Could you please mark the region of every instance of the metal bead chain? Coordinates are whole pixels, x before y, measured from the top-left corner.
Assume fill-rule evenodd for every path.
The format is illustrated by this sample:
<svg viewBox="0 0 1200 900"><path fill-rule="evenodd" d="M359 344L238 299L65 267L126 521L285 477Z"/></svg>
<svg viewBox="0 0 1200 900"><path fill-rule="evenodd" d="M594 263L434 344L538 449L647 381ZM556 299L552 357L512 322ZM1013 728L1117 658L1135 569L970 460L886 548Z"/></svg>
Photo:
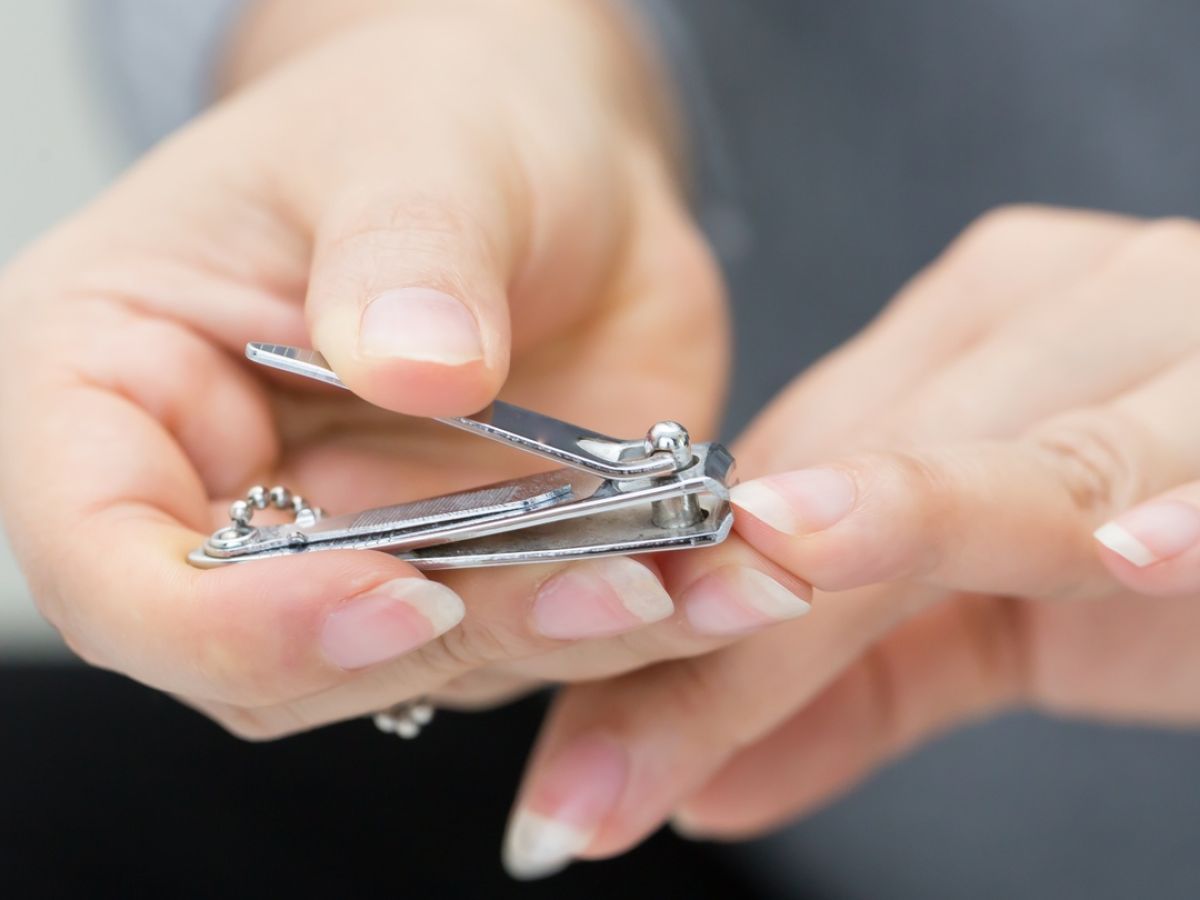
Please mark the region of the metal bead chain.
<svg viewBox="0 0 1200 900"><path fill-rule="evenodd" d="M277 485L269 489L262 485L255 485L248 490L245 498L234 501L230 506L229 513L232 524L240 530L249 529L255 510L265 510L269 505L281 510L291 510L298 524L312 523L321 516L320 508L311 506L308 501L299 494L295 494L285 486Z"/></svg>
<svg viewBox="0 0 1200 900"><path fill-rule="evenodd" d="M412 739L419 735L423 727L429 724L433 719L435 710L427 698L422 697L414 700L399 703L374 715L373 720L376 727L383 733L396 735L404 739Z"/></svg>

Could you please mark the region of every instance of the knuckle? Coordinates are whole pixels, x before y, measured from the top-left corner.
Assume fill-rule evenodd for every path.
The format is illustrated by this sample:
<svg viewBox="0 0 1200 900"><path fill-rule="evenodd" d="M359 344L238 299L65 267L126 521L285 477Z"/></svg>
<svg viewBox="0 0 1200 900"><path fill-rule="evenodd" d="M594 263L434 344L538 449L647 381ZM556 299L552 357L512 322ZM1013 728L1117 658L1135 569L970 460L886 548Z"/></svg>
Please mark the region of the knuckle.
<svg viewBox="0 0 1200 900"><path fill-rule="evenodd" d="M1039 225L1044 222L1048 214L1047 208L1034 204L1005 204L993 208L979 215L964 231L958 240L965 246L986 247L998 242L1005 243L1015 239L1024 239L1031 226Z"/></svg>
<svg viewBox="0 0 1200 900"><path fill-rule="evenodd" d="M671 676L667 681L666 708L670 709L672 718L679 722L687 723L689 731L708 749L735 749L749 742L748 738L741 738L742 730L731 725L736 719L736 710L726 706L726 700L731 696L729 684L723 676L723 670L715 664L716 657L699 656L677 660L669 664Z"/></svg>
<svg viewBox="0 0 1200 900"><path fill-rule="evenodd" d="M1014 257L1019 258L1029 244L1031 234L1045 231L1054 214L1036 205L1009 205L988 211L968 225L931 264L922 271L899 295L897 302L908 308L931 307L938 310L949 303L960 304L963 296L972 293L976 287L990 285L998 273L1003 274L1012 272Z"/></svg>
<svg viewBox="0 0 1200 900"><path fill-rule="evenodd" d="M1121 255L1122 259L1136 265L1148 260L1160 262L1165 259L1193 262L1200 246L1200 222L1183 217L1168 217L1152 221L1145 225L1130 239Z"/></svg>
<svg viewBox="0 0 1200 900"><path fill-rule="evenodd" d="M914 525L906 530L907 539L895 535L888 552L894 563L903 560L903 568L913 573L930 571L938 566L944 541L928 539L929 535L943 535L956 527L955 520L959 505L960 484L958 480L960 460L952 455L944 460L942 456L900 450L889 457L891 476L899 486L903 504L908 510Z"/></svg>
<svg viewBox="0 0 1200 900"><path fill-rule="evenodd" d="M1146 484L1137 464L1139 444L1143 441L1144 430L1135 420L1114 411L1104 415L1087 412L1069 413L1037 428L1028 436L1036 451L1048 456L1074 506L1083 513L1096 520L1104 519L1133 503L1146 493Z"/></svg>
<svg viewBox="0 0 1200 900"><path fill-rule="evenodd" d="M326 231L331 232L330 246L337 248L365 246L370 251L410 251L416 249L435 250L459 247L466 236L481 233L481 227L459 204L442 196L429 195L407 191L400 193L383 189L362 197L355 195L355 200L347 204L345 210L332 216ZM414 241L419 241L422 247L413 247Z"/></svg>
<svg viewBox="0 0 1200 900"><path fill-rule="evenodd" d="M490 627L481 627L464 622L448 631L421 649L422 662L432 670L433 674L449 678L474 669L489 662L507 659L513 656L511 645L504 635Z"/></svg>
<svg viewBox="0 0 1200 900"><path fill-rule="evenodd" d="M953 480L946 466L941 463L940 457L902 450L888 455L886 469L890 470L890 475L902 488L908 501L916 504L915 510L923 520L943 513L948 507L954 492Z"/></svg>
<svg viewBox="0 0 1200 900"><path fill-rule="evenodd" d="M944 262L951 267L972 269L983 263L994 260L999 263L1008 264L1011 260L1010 250L1015 246L1024 246L1027 242L1031 229L1042 228L1048 214L1044 208L1034 205L1015 204L997 207L984 213L972 222L953 242L943 256Z"/></svg>

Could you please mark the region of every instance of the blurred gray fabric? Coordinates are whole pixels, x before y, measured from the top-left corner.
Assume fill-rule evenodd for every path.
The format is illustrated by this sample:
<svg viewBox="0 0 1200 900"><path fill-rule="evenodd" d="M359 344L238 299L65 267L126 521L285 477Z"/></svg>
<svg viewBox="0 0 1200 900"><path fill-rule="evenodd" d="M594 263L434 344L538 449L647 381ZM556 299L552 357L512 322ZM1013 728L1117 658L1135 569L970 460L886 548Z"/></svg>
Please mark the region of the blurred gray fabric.
<svg viewBox="0 0 1200 900"><path fill-rule="evenodd" d="M728 431L732 434L796 372L851 334L970 220L994 205L1028 201L1112 209L1142 215L1200 214L1200 9L1195 0L927 0L892 4L863 0L692 0L679 6L692 25L735 170L736 205L752 229L748 245L726 263L736 312L738 359ZM819 885L819 896L927 900L938 898L1194 898L1200 895L1200 736L1049 722L1032 716L1016 716L954 735L892 767L844 801L748 852L753 870L787 897L789 884Z"/></svg>
<svg viewBox="0 0 1200 900"><path fill-rule="evenodd" d="M732 435L797 372L856 331L963 226L993 205L1028 201L1104 208L1146 215L1200 214L1200 5L1193 0L922 0L894 4L863 0L690 0L675 4L672 22L693 32L685 51L675 37L677 73L702 72L710 92L698 128L699 150L703 220L723 252L736 311L738 361L727 431ZM850 797L772 840L735 852L785 897L797 883L820 885L822 896L885 898L1193 898L1200 895L1200 736L1051 722L1018 715L953 735L884 772ZM156 65L109 43L118 72ZM154 5L121 3L138 16Z"/></svg>
<svg viewBox="0 0 1200 900"><path fill-rule="evenodd" d="M246 4L246 0L107 0L81 4L89 45L106 76L113 109L132 144L143 149L185 123L213 98L213 76L228 29Z"/></svg>

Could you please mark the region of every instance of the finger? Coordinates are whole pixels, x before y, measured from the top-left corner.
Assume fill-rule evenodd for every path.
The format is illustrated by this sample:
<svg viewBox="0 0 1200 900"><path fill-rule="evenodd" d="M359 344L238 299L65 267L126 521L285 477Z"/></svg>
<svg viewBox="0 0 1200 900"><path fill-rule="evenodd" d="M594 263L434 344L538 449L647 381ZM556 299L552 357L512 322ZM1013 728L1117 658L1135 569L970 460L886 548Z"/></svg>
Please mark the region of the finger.
<svg viewBox="0 0 1200 900"><path fill-rule="evenodd" d="M463 679L475 670L513 662L560 649L588 637L597 638L631 631L672 617L674 607L655 570L631 558L613 557L579 562L467 570L442 575L457 596L463 596L469 611L461 626L415 651L364 671L361 676L308 695L262 705L228 704L216 712L238 734L255 737L272 737L370 713L415 696L439 691L445 684ZM509 666L505 673L537 677Z"/></svg>
<svg viewBox="0 0 1200 900"><path fill-rule="evenodd" d="M672 817L678 831L692 837L744 838L810 812L906 750L953 726L1022 701L1025 695L1023 608L1020 602L989 598L966 598L936 607L899 627L863 655L818 696L765 737L736 753L703 787L679 806Z"/></svg>
<svg viewBox="0 0 1200 900"><path fill-rule="evenodd" d="M469 612L461 626L419 650L325 691L249 709L237 704L208 704L205 710L236 733L253 738L274 737L369 713L417 695L432 693L465 703L490 701L530 684L609 677L663 660L706 653L744 635L809 612L810 588L735 538L708 552L650 555L639 560L617 557L570 563L440 573L439 577L464 600Z"/></svg>
<svg viewBox="0 0 1200 900"><path fill-rule="evenodd" d="M1192 481L1123 512L1097 529L1093 535L1101 548L1101 558L1108 569L1119 581L1140 594L1183 596L1200 592L1200 482Z"/></svg>
<svg viewBox="0 0 1200 900"><path fill-rule="evenodd" d="M517 261L523 226L511 219L510 209L528 205L523 197L507 203L482 172L474 183L430 199L427 188L391 188L385 201L377 190L369 197L340 198L343 208L329 212L318 229L307 306L314 342L350 387L373 403L416 415L467 414L488 405L507 375L510 339L506 289Z"/></svg>
<svg viewBox="0 0 1200 900"><path fill-rule="evenodd" d="M1139 228L1137 219L1092 212L1019 206L1002 208L985 215L965 231L936 261L909 283L869 327L796 380L748 429L739 452L739 466L748 474L781 471L809 463L836 450L844 450L848 435L870 429L906 395L970 349L1002 321L1051 292L1067 287L1100 264ZM797 435L797 422L821 424ZM1023 260L1020 266L1011 265L1014 258Z"/></svg>
<svg viewBox="0 0 1200 900"><path fill-rule="evenodd" d="M890 627L906 605L887 591L839 601L795 622L781 625L707 655L650 667L616 679L572 686L560 693L528 765L506 836L504 858L509 871L523 878L548 874L580 854L604 856L624 850L658 826L681 799L698 790L721 764L743 746L769 733L797 707L818 693L867 646ZM914 595L912 603L926 601Z"/></svg>
<svg viewBox="0 0 1200 900"><path fill-rule="evenodd" d="M862 455L827 466L752 481L734 488L735 528L750 544L783 567L830 591L899 578L919 578L956 590L1026 596L1065 596L1111 591L1111 582L1099 563L1089 534L1113 510L1194 476L1200 452L1200 431L1176 415L1200 379L1200 361L1189 360L1157 379L1100 407L1051 419L1013 442L984 442L905 453Z"/></svg>
<svg viewBox="0 0 1200 900"><path fill-rule="evenodd" d="M1193 287L1200 272L1196 249L1200 244L1200 225L1166 220L1137 228L1072 283L1045 289L1041 295L1054 301L1018 306L992 327L987 335L924 382L911 396L887 410L875 426L879 434L917 435L923 441L1014 436L1055 411L1101 403L1153 377L1193 351L1200 334L1200 322L1194 314ZM1139 297L1137 315L1129 315L1130 297Z"/></svg>
<svg viewBox="0 0 1200 900"><path fill-rule="evenodd" d="M533 619L543 633L559 636L565 645L533 657L517 660L504 667L505 671L541 680L572 681L609 677L665 660L705 653L751 633L807 614L811 608L811 588L734 536L717 547L680 553L664 553L645 557L642 562L656 569L675 606L674 614L647 626L612 636L612 628L595 631L595 625L604 621L588 610L579 591L539 592L533 602ZM459 589L459 582L452 580L448 583Z"/></svg>
<svg viewBox="0 0 1200 900"><path fill-rule="evenodd" d="M496 77L471 42L486 38L469 30L450 37L445 23L430 23L434 36L393 22L340 38L340 54L312 55L298 71L282 70L273 81L271 103L290 93L309 98L316 84L344 85L344 53L405 58L414 72L425 66L446 76L433 91L426 85L360 81L352 108L371 112L355 116L345 132L325 121L311 141L299 144L273 175L277 194L313 232L313 260L306 305L313 342L354 391L377 405L416 415L466 414L477 411L493 399L507 374L513 333L525 342L554 334L581 318L614 268L626 217L628 153L608 136L624 133L616 123L601 123L564 104L559 90L542 80L547 60L530 60L530 68L509 74L497 93L521 98L479 106L478 80ZM234 116L252 117L267 99L252 92L236 102ZM330 91L329 108L336 110L347 102ZM561 109L553 130L538 124Z"/></svg>
<svg viewBox="0 0 1200 900"><path fill-rule="evenodd" d="M808 588L736 539L707 554L654 555L637 560L617 556L581 562L440 573L443 581L464 599L469 612L461 626L419 650L325 691L249 710L231 705L208 708L240 735L271 737L366 714L419 694L443 691L445 684L472 685L483 669L497 673L507 682L521 683L602 678L668 659L705 653L745 634L808 612ZM679 610L672 601L672 593L680 595Z"/></svg>

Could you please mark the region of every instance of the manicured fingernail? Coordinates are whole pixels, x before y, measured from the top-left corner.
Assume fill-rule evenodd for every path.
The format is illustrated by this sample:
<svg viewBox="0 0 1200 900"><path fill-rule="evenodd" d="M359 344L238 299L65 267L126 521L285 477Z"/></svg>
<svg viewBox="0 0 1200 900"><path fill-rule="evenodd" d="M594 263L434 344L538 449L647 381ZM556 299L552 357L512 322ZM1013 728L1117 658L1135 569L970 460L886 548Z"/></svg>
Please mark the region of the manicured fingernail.
<svg viewBox="0 0 1200 900"><path fill-rule="evenodd" d="M679 600L690 624L698 633L720 635L745 633L775 622L797 617L810 611L811 605L762 572L744 567L727 567L708 574L689 587Z"/></svg>
<svg viewBox="0 0 1200 900"><path fill-rule="evenodd" d="M731 499L734 504L777 531L795 535L812 533L831 527L851 511L856 500L856 487L850 476L839 470L827 468L812 468L758 479L735 486L731 492Z"/></svg>
<svg viewBox="0 0 1200 900"><path fill-rule="evenodd" d="M575 740L539 769L510 820L503 844L502 859L505 868L512 877L524 880L545 877L563 869L587 847L603 819L616 807L628 777L628 758L621 745L606 736L594 735Z"/></svg>
<svg viewBox="0 0 1200 900"><path fill-rule="evenodd" d="M1097 541L1138 567L1145 567L1185 552L1200 542L1200 509L1178 500L1156 500L1131 509L1096 530L1093 535Z"/></svg>
<svg viewBox="0 0 1200 900"><path fill-rule="evenodd" d="M671 598L652 572L642 564L625 557L611 557L574 564L548 579L540 588L534 601L532 612L534 626L539 633L547 637L565 640L601 637L620 633L669 617L674 610Z"/></svg>
<svg viewBox="0 0 1200 900"><path fill-rule="evenodd" d="M359 352L370 357L396 358L454 366L478 360L483 357L483 346L478 324L473 315L461 301L447 294L429 288L407 288L383 292L369 302L362 314L359 335Z"/></svg>
<svg viewBox="0 0 1200 900"><path fill-rule="evenodd" d="M463 620L464 608L461 599L450 589L439 583L417 578L403 578L387 582L346 602L327 616L320 637L321 650L329 661L344 669L358 669L400 656L424 644L449 630Z"/></svg>

